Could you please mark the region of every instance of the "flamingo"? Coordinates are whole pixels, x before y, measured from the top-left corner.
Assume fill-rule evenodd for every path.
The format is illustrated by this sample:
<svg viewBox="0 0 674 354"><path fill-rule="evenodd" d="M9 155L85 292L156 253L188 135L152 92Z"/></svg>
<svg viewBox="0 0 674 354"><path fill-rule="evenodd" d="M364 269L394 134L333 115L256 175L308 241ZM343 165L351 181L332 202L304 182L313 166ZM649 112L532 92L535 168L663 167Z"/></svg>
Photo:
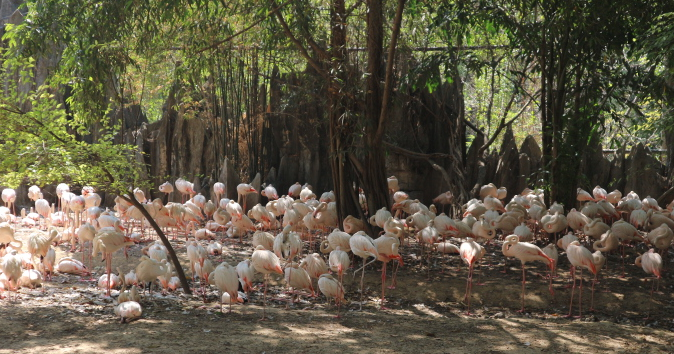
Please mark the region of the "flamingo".
<svg viewBox="0 0 674 354"><path fill-rule="evenodd" d="M10 225L10 224L6 222L2 222L0 225L0 244L6 244L10 247L17 251L21 251L23 244L21 240L16 240L14 236L15 234L14 229ZM18 246L11 244L13 243L18 244Z"/></svg>
<svg viewBox="0 0 674 354"><path fill-rule="evenodd" d="M80 196L72 196L70 203L70 208L75 214L75 222L72 226L72 231L75 235L75 229L79 227L81 223L81 219L82 213L85 209L85 201L84 197ZM71 241L71 252L75 252L75 237Z"/></svg>
<svg viewBox="0 0 674 354"><path fill-rule="evenodd" d="M344 230L344 232L351 234L358 232L358 231L365 230L365 224L362 220L355 217L351 215L348 215L343 221L342 225Z"/></svg>
<svg viewBox="0 0 674 354"><path fill-rule="evenodd" d="M220 291L220 297L221 313L222 311L222 293L228 293L230 297L229 312L231 314L232 300L238 299L238 291L239 281L236 269L226 262L223 262L216 267L210 277L214 281L215 285Z"/></svg>
<svg viewBox="0 0 674 354"><path fill-rule="evenodd" d="M151 295L151 288L152 284L157 277L161 276L166 274L169 266L165 261L160 262L150 258L146 256L142 256L139 263L136 267L135 271L137 279L137 281L144 284L149 283L149 289Z"/></svg>
<svg viewBox="0 0 674 354"><path fill-rule="evenodd" d="M181 178L180 178L175 181L175 186L181 194L182 197L181 201L185 201L185 196L188 195L190 196L196 194L194 190L194 184Z"/></svg>
<svg viewBox="0 0 674 354"><path fill-rule="evenodd" d="M341 304L344 300L344 290L342 284L331 275L329 274L322 274L318 281L318 286L320 291L328 298L334 298L336 303L338 306L338 313L336 319L340 317Z"/></svg>
<svg viewBox="0 0 674 354"><path fill-rule="evenodd" d="M279 197L276 188L272 185L270 184L265 186L263 190L261 191L261 195L267 198L268 198L269 201L273 200L277 200Z"/></svg>
<svg viewBox="0 0 674 354"><path fill-rule="evenodd" d="M451 191L447 191L445 192L440 194L432 200L434 202L433 203L442 205L443 212L446 205L451 205L454 201L454 197Z"/></svg>
<svg viewBox="0 0 674 354"><path fill-rule="evenodd" d="M385 295L386 271L387 265L390 260L395 259L402 265L403 264L402 257L399 255L398 250L400 243L398 233L402 231L402 229L397 229L397 233L393 234L386 233L373 240L374 244L377 248L378 255L377 259L382 262L382 290L381 305L380 309L384 309Z"/></svg>
<svg viewBox="0 0 674 354"><path fill-rule="evenodd" d="M16 214L14 205L16 200L16 192L14 189L8 188L4 188L1 194L2 199L5 204L5 207L13 209L12 210L12 212L15 216Z"/></svg>
<svg viewBox="0 0 674 354"><path fill-rule="evenodd" d="M213 194L215 195L215 199L217 203L218 203L225 194L226 190L226 187L224 183L220 182L216 182L213 186Z"/></svg>
<svg viewBox="0 0 674 354"><path fill-rule="evenodd" d="M477 261L482 258L486 251L483 247L476 243L472 238L468 237L465 242L461 244L459 251L461 258L469 267L467 279L466 292L465 291L464 301L467 301L468 307L467 314L470 314L470 303L472 288L472 281L474 265Z"/></svg>
<svg viewBox="0 0 674 354"><path fill-rule="evenodd" d="M284 270L285 275L284 277L288 286L294 289L302 289L309 290L313 297L314 293L314 289L311 278L308 272L297 263L290 263ZM289 306L286 302L286 308Z"/></svg>
<svg viewBox="0 0 674 354"><path fill-rule="evenodd" d="M46 234L40 231L34 233L30 235L28 242L28 250L31 255L33 259L38 255L41 261L47 254L50 248L51 243L60 235L58 231L54 226L50 230L49 234ZM44 275L46 278L46 271Z"/></svg>
<svg viewBox="0 0 674 354"><path fill-rule="evenodd" d="M607 198L607 191L600 186L598 185L594 187L593 192L594 199L598 201L601 200L606 200Z"/></svg>
<svg viewBox="0 0 674 354"><path fill-rule="evenodd" d="M138 302L134 301L128 301L120 303L114 307L114 313L121 318L120 322L124 323L129 320L138 319L142 314L142 307Z"/></svg>
<svg viewBox="0 0 674 354"><path fill-rule="evenodd" d="M15 251L8 253L0 259L0 269L6 277L9 285L10 295L13 288L15 292L15 301L17 296L16 292L18 289L18 282L22 274L21 259L17 256Z"/></svg>
<svg viewBox="0 0 674 354"><path fill-rule="evenodd" d="M554 270L555 266L554 260L548 256L538 247L530 243L524 242L520 242L517 235L511 235L506 237L506 239L502 247L502 252L505 256L518 258L522 264L522 307L520 312L524 312L525 287L526 283L525 263L531 261L541 261L548 262L551 271ZM549 292L554 296L554 292L552 288L552 276L550 276Z"/></svg>
<svg viewBox="0 0 674 354"><path fill-rule="evenodd" d="M108 284L110 284L110 276L112 264L112 254L118 250L134 244L129 238L124 236L124 235L120 230L119 222L115 222L115 227L106 227L102 228L97 232L93 242L93 247L92 256L95 256L99 251L103 254L103 258L106 262L106 269L108 276ZM110 290L108 287L107 296L110 297Z"/></svg>
<svg viewBox="0 0 674 354"><path fill-rule="evenodd" d="M355 256L363 258L363 267L355 271L354 272L354 276L360 270L362 269L360 289L360 310L362 310L362 305L364 273L366 266L372 263L378 259L378 250L371 237L367 235L364 231L359 231L350 238L349 241L350 247ZM366 263L368 257L372 257L374 258L370 263Z"/></svg>
<svg viewBox="0 0 674 354"><path fill-rule="evenodd" d="M265 320L266 316L266 300L269 274L274 273L283 275L284 274L280 264L280 260L273 252L266 250L261 246L257 246L251 257L251 262L256 271L263 273L265 278L264 285L265 287L263 301L263 315L261 320Z"/></svg>
<svg viewBox="0 0 674 354"><path fill-rule="evenodd" d="M592 298L593 300L594 288L597 272L598 271L597 266L594 262L593 254L586 248L580 245L579 241L573 241L567 245L566 252L569 260L572 266L571 272L573 280L573 285L572 290L570 307L568 317L571 317L573 300L573 296L576 284L575 279L575 269L580 267L581 271L580 277L581 279L580 283L579 304L579 316L582 316L582 269L585 268L592 272L595 276L592 286Z"/></svg>
<svg viewBox="0 0 674 354"><path fill-rule="evenodd" d="M170 195L174 190L174 188L173 186L170 182L166 181L158 187L159 191L162 193L166 194L167 199L167 203Z"/></svg>
<svg viewBox="0 0 674 354"><path fill-rule="evenodd" d="M235 219L240 219L243 215L243 211L240 204L236 201L230 200L226 205L225 210Z"/></svg>
<svg viewBox="0 0 674 354"><path fill-rule="evenodd" d="M607 194L606 200L612 204L615 205L620 201L622 197L622 193L618 190L615 190Z"/></svg>
<svg viewBox="0 0 674 354"><path fill-rule="evenodd" d="M41 189L36 185L32 185L28 190L28 196L30 200L35 201L42 198Z"/></svg>
<svg viewBox="0 0 674 354"><path fill-rule="evenodd" d="M317 279L323 274L328 273L328 267L322 257L317 253L313 253L311 254L307 254L305 258L300 262L300 266L304 268L308 273L311 278Z"/></svg>
<svg viewBox="0 0 674 354"><path fill-rule="evenodd" d="M577 188L577 201L581 202L581 203L585 201L596 201L596 199L586 191L581 188Z"/></svg>
<svg viewBox="0 0 674 354"><path fill-rule="evenodd" d="M54 269L56 261L56 254L54 249L50 247L42 260L43 270L46 276L44 277L49 281L51 281L52 275L54 273Z"/></svg>
<svg viewBox="0 0 674 354"><path fill-rule="evenodd" d="M667 224L663 223L658 227L653 230L647 234L647 239L649 243L659 250L664 251L665 255L667 254L666 250L667 251L671 245L674 238L674 233L671 229Z"/></svg>
<svg viewBox="0 0 674 354"><path fill-rule="evenodd" d="M240 282L243 289L248 296L249 291L253 289L252 281L254 274L255 269L253 267L250 260L243 260L237 264L236 269L239 278L239 282Z"/></svg>
<svg viewBox="0 0 674 354"><path fill-rule="evenodd" d="M301 196L300 195L300 193L302 189L302 187L299 182L296 182L296 183L290 186L288 192L288 196L293 198Z"/></svg>
<svg viewBox="0 0 674 354"><path fill-rule="evenodd" d="M482 185L480 189L480 199L485 199L485 197L490 196L496 198L498 197L498 190L496 186L492 183L490 183L486 185Z"/></svg>
<svg viewBox="0 0 674 354"><path fill-rule="evenodd" d="M331 250L328 260L328 262L330 269L338 274L339 283L343 283L343 275L345 270L349 268L350 264L350 259L347 252L343 251L339 245L332 252Z"/></svg>
<svg viewBox="0 0 674 354"><path fill-rule="evenodd" d="M49 221L50 219L51 213L51 209L48 201L44 199L40 198L35 201L35 209L37 213L45 219L45 225L48 219Z"/></svg>
<svg viewBox="0 0 674 354"><path fill-rule="evenodd" d="M246 204L247 200L247 196L248 194L253 192L257 192L255 188L254 188L249 184L242 183L242 184L237 185L238 202L244 201L243 202L243 212L247 212L247 208Z"/></svg>
<svg viewBox="0 0 674 354"><path fill-rule="evenodd" d="M653 274L655 279L652 280L652 290L651 288L650 299L651 303L652 303L654 287L655 284L653 282L657 279L659 288L659 282L661 275L663 265L662 261L662 257L651 248L648 252L643 253L643 254L636 258L635 263L636 266L641 266L644 271L648 274Z"/></svg>

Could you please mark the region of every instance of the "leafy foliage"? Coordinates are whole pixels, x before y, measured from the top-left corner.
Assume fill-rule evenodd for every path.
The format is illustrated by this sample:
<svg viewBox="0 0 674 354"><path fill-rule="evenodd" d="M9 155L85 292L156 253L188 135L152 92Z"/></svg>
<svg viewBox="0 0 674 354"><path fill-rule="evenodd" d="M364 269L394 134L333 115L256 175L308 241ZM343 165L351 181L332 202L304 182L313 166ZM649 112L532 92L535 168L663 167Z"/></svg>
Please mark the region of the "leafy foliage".
<svg viewBox="0 0 674 354"><path fill-rule="evenodd" d="M61 182L65 180L82 185L91 185L115 193L126 192L134 187L146 185L139 173L141 166L135 161L135 147L126 145L113 144L113 137L117 127L110 126L103 117L98 120L101 127L97 143L91 144L76 139L76 133L81 134L88 132L84 125L68 116L64 108L57 101L46 84L32 89L34 61L5 60L0 78L9 85L0 101L0 119L3 123L3 127L0 131L0 146L5 156L0 161L0 184L15 187L27 179L32 183L45 184Z"/></svg>

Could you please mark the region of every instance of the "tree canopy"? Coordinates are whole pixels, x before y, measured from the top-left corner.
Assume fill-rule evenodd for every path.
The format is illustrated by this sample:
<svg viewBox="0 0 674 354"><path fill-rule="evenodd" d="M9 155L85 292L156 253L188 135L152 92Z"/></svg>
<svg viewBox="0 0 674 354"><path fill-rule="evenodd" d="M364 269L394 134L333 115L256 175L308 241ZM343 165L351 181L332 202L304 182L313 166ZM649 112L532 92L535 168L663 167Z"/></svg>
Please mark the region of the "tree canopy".
<svg viewBox="0 0 674 354"><path fill-rule="evenodd" d="M268 99L279 74L293 74L303 86L285 80L280 86L292 97L317 97L324 108L322 117L305 118L328 132L333 184L340 200L342 216L360 212L353 183L367 190L371 212L390 203L385 190L385 144L415 154L446 173L448 187L466 200L466 147L482 135L480 153L493 149L506 126L514 126L517 140L532 133L542 143L544 156L543 179L531 182L550 189L550 197L571 204L577 186L589 183L575 173L586 148L630 146L640 141L660 147L671 116L672 48L671 21L674 1L540 1L534 0L476 1L287 0L245 1L82 1L28 0L22 5L25 21L6 28L3 67L6 95L0 108L8 123L1 138L12 157L1 163L3 183L17 184L24 176L49 182L64 174L77 184L105 181L120 190L145 183L137 172L144 167L134 147L112 144L119 127L110 117L111 110L139 104L154 121L170 108L217 123L214 128L224 137L216 152L248 167L250 177L264 167L255 150L254 114L262 114ZM425 129L398 132L390 127L392 107L409 106L420 92L433 94L445 89L454 101L438 103L449 119L434 118L449 132L443 144L436 146L417 143ZM56 58L43 82L34 83L36 61ZM174 107L164 107L170 94L178 97ZM247 155L240 153L239 138L247 141ZM430 158L433 153L443 153L440 164ZM82 142L89 135L95 136L95 144ZM429 122L408 122L416 128Z"/></svg>

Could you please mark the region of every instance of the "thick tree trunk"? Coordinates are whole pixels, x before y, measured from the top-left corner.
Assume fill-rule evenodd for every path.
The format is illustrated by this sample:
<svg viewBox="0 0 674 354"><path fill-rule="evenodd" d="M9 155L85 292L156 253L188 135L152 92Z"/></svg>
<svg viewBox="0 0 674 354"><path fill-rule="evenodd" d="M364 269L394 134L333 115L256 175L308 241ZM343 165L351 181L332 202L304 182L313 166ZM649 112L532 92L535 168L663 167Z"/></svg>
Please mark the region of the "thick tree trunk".
<svg viewBox="0 0 674 354"><path fill-rule="evenodd" d="M365 218L359 205L357 193L352 184L355 179L352 163L348 159L347 154L349 133L354 123L345 115L348 103L347 97L341 93L343 86L347 79L346 30L346 9L344 0L333 0L331 11L331 67L333 76L328 89L329 105L329 117L330 157L335 195L337 199L338 215L340 225L344 218L349 215L358 216L363 219Z"/></svg>

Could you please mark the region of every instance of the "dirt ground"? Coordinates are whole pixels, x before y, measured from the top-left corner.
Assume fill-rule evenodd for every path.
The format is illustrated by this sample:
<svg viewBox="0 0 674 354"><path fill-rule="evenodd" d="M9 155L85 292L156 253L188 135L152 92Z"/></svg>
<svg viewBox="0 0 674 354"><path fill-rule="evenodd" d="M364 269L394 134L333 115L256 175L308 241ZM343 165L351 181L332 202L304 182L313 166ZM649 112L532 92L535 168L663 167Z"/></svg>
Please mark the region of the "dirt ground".
<svg viewBox="0 0 674 354"><path fill-rule="evenodd" d="M277 276L270 287L266 321L259 321L262 314L262 291L250 293L249 303L234 305L232 313L220 313L217 292L214 288L209 289L206 304L199 295L186 296L182 291L142 299L143 315L138 320L123 324L113 314L114 300L119 292L113 291L112 298L106 298L95 282L82 280L79 276L58 274L41 289L20 289L18 301L0 300L0 353L87 353L104 351L108 353L181 353L214 352L267 353L348 352L404 353L565 352L590 353L607 351L633 353L674 353L674 296L672 292L672 276L667 270L651 303L649 299L651 284L642 269L634 265L635 253L644 251L645 245L627 250L626 277L621 277L620 255L609 255L608 271L604 268L595 295L595 312L589 312L591 278L586 273L583 291L583 317L566 319L572 289L567 289L569 264L561 252L558 277L554 279L555 297L548 292L545 265L527 264L526 311L520 314L521 274L520 261L509 259L507 274L502 273L504 262L499 243L488 248L488 253L476 270L475 281L482 283L473 287L472 314L468 315L463 300L467 272L457 255L435 256L429 269L426 262L417 258L421 252L413 240L411 245L400 248L406 264L399 271L397 289L386 290L387 309L380 309L381 263L377 262L366 270L363 310L359 310L359 275L354 279L350 272L345 276L346 302L339 319L334 305L328 305L324 297L306 298L286 309L283 281ZM227 242L224 259L234 265L253 252L250 243ZM143 245L130 247L128 260L119 252L114 255L114 270L118 265L125 272L136 267ZM189 269L183 239L172 242L185 269ZM99 256L94 259L94 278L105 272ZM70 255L68 244L57 247L57 259ZM16 234L25 241L30 231L21 230ZM256 284L261 291L262 276L258 274ZM578 316L577 301L573 313Z"/></svg>

